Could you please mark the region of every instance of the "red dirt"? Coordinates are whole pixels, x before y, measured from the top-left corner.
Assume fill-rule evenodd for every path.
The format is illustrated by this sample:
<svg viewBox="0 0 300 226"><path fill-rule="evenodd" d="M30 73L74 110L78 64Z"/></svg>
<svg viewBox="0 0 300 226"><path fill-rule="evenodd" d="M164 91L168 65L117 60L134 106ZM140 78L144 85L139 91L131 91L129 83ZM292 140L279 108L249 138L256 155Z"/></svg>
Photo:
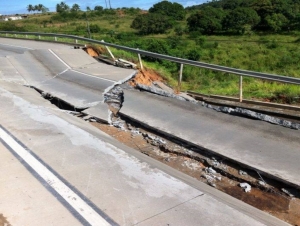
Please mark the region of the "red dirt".
<svg viewBox="0 0 300 226"><path fill-rule="evenodd" d="M130 85L135 86L138 84L148 85L148 86L152 84L152 82L157 81L164 81L164 80L161 75L158 74L158 73L151 69L144 69L143 71L139 71L139 72L134 79L132 79L129 83Z"/></svg>
<svg viewBox="0 0 300 226"><path fill-rule="evenodd" d="M144 68L144 70L143 71L139 70L139 72L134 79L132 79L129 83L130 85L135 86L138 84L141 84L149 86L150 85L155 81L164 81L163 77L158 73L151 69ZM106 51L104 48L92 46L88 46L82 49L87 52L90 56L95 57L96 57L106 52Z"/></svg>
<svg viewBox="0 0 300 226"><path fill-rule="evenodd" d="M82 49L86 52L88 52L86 53L93 57L96 57L106 52L106 50L104 48L100 47L90 46L88 46Z"/></svg>

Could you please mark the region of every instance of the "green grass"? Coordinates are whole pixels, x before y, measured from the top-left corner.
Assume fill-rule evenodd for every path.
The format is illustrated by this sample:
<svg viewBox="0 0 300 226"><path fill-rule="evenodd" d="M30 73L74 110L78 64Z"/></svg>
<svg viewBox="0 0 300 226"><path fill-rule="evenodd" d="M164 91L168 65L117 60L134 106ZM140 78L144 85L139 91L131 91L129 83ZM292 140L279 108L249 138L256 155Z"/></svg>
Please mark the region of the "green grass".
<svg viewBox="0 0 300 226"><path fill-rule="evenodd" d="M200 61L231 67L242 69L275 74L300 78L300 50L299 41L300 33L295 32L287 34L257 34L238 36L225 36L220 35L203 37L205 41L203 45L197 45L194 39L190 38L188 33L179 38L179 43L174 49L170 46L168 37L174 37L176 33L172 29L166 34L143 36L139 36L130 26L134 16L129 15L119 16L106 15L106 16L89 17L89 21L90 25L99 25L100 31L96 33L92 33L92 38L122 45L130 46L136 48L144 49L151 38L162 41L167 46L168 54L182 57L187 56L190 50L196 49L200 55ZM212 94L238 96L239 92L239 76L188 66L184 66L183 77L182 90L189 90L208 94ZM71 34L88 37L86 29L87 21L80 19L74 19L70 21L56 21L51 17L55 14L49 14L45 15L31 15L28 19L20 21L0 22L0 30L6 22L11 24L9 26L23 27L26 31L46 32ZM300 86L264 81L257 79L244 77L244 94L245 98L268 99L279 101L283 99L287 99L291 102L299 100L300 92ZM151 62L144 60L144 65L157 71L164 76L170 85L176 87L177 83L179 65L163 61ZM136 54L125 52L120 50L112 49L114 56L130 60L136 63L138 62ZM119 35L124 33L132 35L129 38L119 37ZM186 26L184 21L179 23L182 27ZM45 39L53 40L53 38L49 38L41 37ZM62 38L58 41L65 41ZM73 40L67 40L73 42Z"/></svg>

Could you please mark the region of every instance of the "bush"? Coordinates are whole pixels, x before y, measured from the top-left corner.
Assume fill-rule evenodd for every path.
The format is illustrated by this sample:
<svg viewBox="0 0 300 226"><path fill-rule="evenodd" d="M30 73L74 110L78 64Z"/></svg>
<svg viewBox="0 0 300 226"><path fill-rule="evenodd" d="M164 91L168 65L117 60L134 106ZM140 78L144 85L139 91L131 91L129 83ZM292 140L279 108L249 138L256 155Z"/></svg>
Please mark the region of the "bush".
<svg viewBox="0 0 300 226"><path fill-rule="evenodd" d="M193 49L188 52L186 58L187 56L187 59L195 61L198 61L200 59L201 55L199 50Z"/></svg>
<svg viewBox="0 0 300 226"><path fill-rule="evenodd" d="M131 25L131 28L137 29L140 33L145 35L150 34L162 34L167 32L167 30L173 27L173 24L168 17L158 14L141 14L143 15L138 15L133 21Z"/></svg>
<svg viewBox="0 0 300 226"><path fill-rule="evenodd" d="M96 24L92 24L88 27L90 28L90 32L93 33L97 33L101 31L100 27L98 27L100 26Z"/></svg>
<svg viewBox="0 0 300 226"><path fill-rule="evenodd" d="M183 35L185 30L183 30L185 29L180 26L176 26L174 30L176 34L176 35L181 36Z"/></svg>
<svg viewBox="0 0 300 226"><path fill-rule="evenodd" d="M169 51L167 43L164 41L159 40L155 39L151 39L149 40L145 40L147 41L142 47L144 50L161 54L168 55L169 55ZM160 59L158 59L151 57L145 56L145 59L149 60L147 61L162 62Z"/></svg>
<svg viewBox="0 0 300 226"><path fill-rule="evenodd" d="M267 43L266 46L268 49L276 49L279 45L275 40L271 40L273 41Z"/></svg>
<svg viewBox="0 0 300 226"><path fill-rule="evenodd" d="M201 46L199 47L203 47L205 43L206 40L205 37L201 36L202 37L198 37L195 41L196 45Z"/></svg>

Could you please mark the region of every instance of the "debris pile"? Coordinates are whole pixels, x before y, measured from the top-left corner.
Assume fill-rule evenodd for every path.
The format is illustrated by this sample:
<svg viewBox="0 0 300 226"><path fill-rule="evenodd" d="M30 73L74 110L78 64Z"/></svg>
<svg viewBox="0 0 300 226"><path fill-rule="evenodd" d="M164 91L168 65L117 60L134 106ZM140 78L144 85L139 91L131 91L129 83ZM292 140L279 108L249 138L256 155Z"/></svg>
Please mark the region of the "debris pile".
<svg viewBox="0 0 300 226"><path fill-rule="evenodd" d="M202 177L204 177L207 181L208 184L213 187L217 187L216 186L215 182L217 181L221 181L222 180L221 175L220 175L211 167L206 167L204 170L203 174L202 172Z"/></svg>
<svg viewBox="0 0 300 226"><path fill-rule="evenodd" d="M117 86L115 86L107 92L104 93L104 103L106 103L108 105L109 109L109 116L108 120L109 124L110 124L118 128L120 128L124 130L128 130L126 123L126 122L119 117L118 113L121 108L124 101L124 93L121 87Z"/></svg>
<svg viewBox="0 0 300 226"><path fill-rule="evenodd" d="M264 114L256 112L250 110L237 107L238 108L234 108L222 106L213 106L204 102L202 102L202 106L212 109L216 111L225 113L229 114L240 115L244 117L249 117L251 118L260 120L285 127L297 130L300 130L300 124L295 122L291 122L283 119L281 119Z"/></svg>

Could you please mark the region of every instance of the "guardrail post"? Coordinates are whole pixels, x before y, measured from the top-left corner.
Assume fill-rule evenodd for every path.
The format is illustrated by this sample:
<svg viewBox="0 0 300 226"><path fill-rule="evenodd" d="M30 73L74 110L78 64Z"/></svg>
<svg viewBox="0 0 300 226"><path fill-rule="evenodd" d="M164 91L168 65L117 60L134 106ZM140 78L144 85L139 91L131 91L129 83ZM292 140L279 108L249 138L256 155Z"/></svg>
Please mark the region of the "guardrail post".
<svg viewBox="0 0 300 226"><path fill-rule="evenodd" d="M105 45L106 48L109 53L114 61L115 61L115 58L108 46ZM104 42L104 40L101 40L101 42Z"/></svg>
<svg viewBox="0 0 300 226"><path fill-rule="evenodd" d="M78 40L76 39L75 38L75 43L78 44Z"/></svg>
<svg viewBox="0 0 300 226"><path fill-rule="evenodd" d="M239 85L239 102L242 102L243 100L243 76L240 76Z"/></svg>
<svg viewBox="0 0 300 226"><path fill-rule="evenodd" d="M15 35L14 35L16 39L17 37L16 33Z"/></svg>
<svg viewBox="0 0 300 226"><path fill-rule="evenodd" d="M6 38L8 36L7 32L6 34Z"/></svg>
<svg viewBox="0 0 300 226"><path fill-rule="evenodd" d="M138 52L138 57L141 71L143 71L143 65L141 57L141 56ZM139 50L138 47L137 49Z"/></svg>
<svg viewBox="0 0 300 226"><path fill-rule="evenodd" d="M27 34L25 35L26 39L28 39L28 35Z"/></svg>
<svg viewBox="0 0 300 226"><path fill-rule="evenodd" d="M181 90L182 77L183 71L183 64L181 64L180 67L180 69L178 81L178 92L182 91Z"/></svg>
<svg viewBox="0 0 300 226"><path fill-rule="evenodd" d="M39 34L38 39L41 39L41 36Z"/></svg>
<svg viewBox="0 0 300 226"><path fill-rule="evenodd" d="M57 37L54 37L54 40L57 41Z"/></svg>

